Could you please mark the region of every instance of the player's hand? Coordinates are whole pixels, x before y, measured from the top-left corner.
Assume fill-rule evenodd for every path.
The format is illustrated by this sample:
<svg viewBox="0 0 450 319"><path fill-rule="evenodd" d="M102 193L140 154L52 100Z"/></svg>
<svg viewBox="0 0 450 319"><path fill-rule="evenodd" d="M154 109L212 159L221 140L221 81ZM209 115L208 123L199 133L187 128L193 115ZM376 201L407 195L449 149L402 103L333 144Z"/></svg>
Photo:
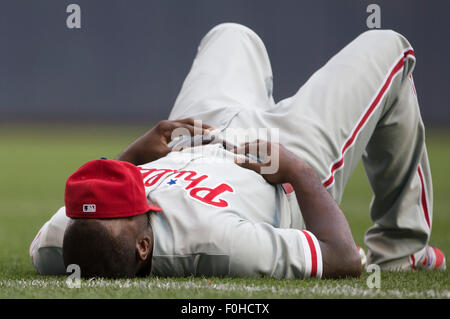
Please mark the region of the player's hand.
<svg viewBox="0 0 450 319"><path fill-rule="evenodd" d="M192 136L197 135L205 135L212 127L200 122L196 122L190 118L172 121L161 121L145 135L145 145L143 145L146 151L150 153L155 157L155 160L168 154L172 149L167 146L173 138L184 135Z"/></svg>
<svg viewBox="0 0 450 319"><path fill-rule="evenodd" d="M309 167L306 163L288 150L282 145L278 143L273 143L261 140L257 140L252 142L242 144L242 145L233 151L237 154L245 155L245 157L239 157L235 159L235 163L240 166L254 171L262 175L266 181L272 184L279 184L291 182L291 179L296 176L305 168ZM258 158L258 162L254 159Z"/></svg>
<svg viewBox="0 0 450 319"><path fill-rule="evenodd" d="M185 119L172 121L166 120L160 122L154 127L126 148L117 159L130 162L136 165L139 165L156 160L168 154L172 150L168 145L175 136L186 135L194 136L194 134L199 134L204 135L214 127L204 124L200 125L192 119Z"/></svg>

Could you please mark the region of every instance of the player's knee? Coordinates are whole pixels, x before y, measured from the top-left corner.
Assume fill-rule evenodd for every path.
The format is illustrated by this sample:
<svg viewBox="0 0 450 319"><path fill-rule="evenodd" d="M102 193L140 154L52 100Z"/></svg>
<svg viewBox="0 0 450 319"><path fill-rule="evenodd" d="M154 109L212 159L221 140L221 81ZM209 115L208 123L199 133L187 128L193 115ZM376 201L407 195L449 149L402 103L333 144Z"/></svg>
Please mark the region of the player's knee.
<svg viewBox="0 0 450 319"><path fill-rule="evenodd" d="M227 23L222 23L217 25L212 28L210 32L225 31L239 32L243 32L254 33L254 31L248 27L244 25L237 23L229 22L225 22Z"/></svg>
<svg viewBox="0 0 450 319"><path fill-rule="evenodd" d="M401 49L410 48L412 47L410 43L406 37L400 33L396 31L389 29L372 29L361 34L361 37L369 39L369 41L373 41L376 45L382 47L385 45L388 47L391 47Z"/></svg>
<svg viewBox="0 0 450 319"><path fill-rule="evenodd" d="M218 37L225 36L232 36L236 41L240 41L249 37L256 40L256 42L263 42L260 38L253 30L248 27L241 24L235 23L221 23L212 28L203 38L202 43Z"/></svg>

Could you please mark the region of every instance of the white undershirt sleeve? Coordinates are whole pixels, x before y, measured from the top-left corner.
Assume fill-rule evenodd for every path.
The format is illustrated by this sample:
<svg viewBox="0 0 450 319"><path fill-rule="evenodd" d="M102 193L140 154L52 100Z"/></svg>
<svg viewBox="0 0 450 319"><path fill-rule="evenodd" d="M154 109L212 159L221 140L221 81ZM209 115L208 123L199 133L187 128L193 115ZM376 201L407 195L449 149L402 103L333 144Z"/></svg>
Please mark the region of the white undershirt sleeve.
<svg viewBox="0 0 450 319"><path fill-rule="evenodd" d="M43 275L58 275L66 273L63 260L62 251L63 238L65 229L69 220L65 213L65 208L63 206L53 215L51 219L44 224L35 237L30 246L29 252L32 263L37 272Z"/></svg>

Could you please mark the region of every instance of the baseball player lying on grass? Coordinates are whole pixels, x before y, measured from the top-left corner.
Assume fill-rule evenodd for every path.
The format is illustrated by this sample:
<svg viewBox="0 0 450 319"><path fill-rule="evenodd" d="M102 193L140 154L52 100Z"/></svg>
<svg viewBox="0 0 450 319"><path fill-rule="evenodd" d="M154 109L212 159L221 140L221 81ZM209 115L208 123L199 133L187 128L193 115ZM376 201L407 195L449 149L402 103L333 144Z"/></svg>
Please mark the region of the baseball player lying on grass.
<svg viewBox="0 0 450 319"><path fill-rule="evenodd" d="M386 269L445 268L445 257L441 251L428 245L432 219L432 182L425 144L424 128L411 75L415 64L414 50L403 36L393 31L381 30L365 32L338 53L306 82L294 96L275 103L272 94L272 74L267 52L261 40L252 30L237 24L221 24L212 29L201 41L197 55L169 117L134 142L115 160L100 159L88 162L70 176L66 184L65 205L42 228L31 245L30 254L35 269L42 274L64 274L67 264L79 264L82 277L187 276L256 276L267 275L277 278L339 277L360 276L361 259L347 222L339 206L346 183L361 157L374 194L370 209L374 225L366 232L365 243L368 248L367 263L375 263ZM273 141L252 141L238 134L233 135L234 148L227 145L227 132L237 128L277 128L280 144ZM173 139L173 130L183 128L194 136L194 118L208 124L200 127L200 142L189 136ZM273 159L279 168L271 173L262 171L272 164ZM258 157L264 148L269 158Z"/></svg>

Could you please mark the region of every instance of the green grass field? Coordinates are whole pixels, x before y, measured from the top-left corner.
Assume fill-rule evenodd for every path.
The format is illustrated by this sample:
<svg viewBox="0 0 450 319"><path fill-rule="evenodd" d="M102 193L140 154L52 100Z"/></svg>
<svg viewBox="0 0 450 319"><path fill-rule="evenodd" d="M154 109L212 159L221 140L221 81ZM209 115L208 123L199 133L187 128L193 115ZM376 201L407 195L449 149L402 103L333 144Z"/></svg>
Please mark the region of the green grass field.
<svg viewBox="0 0 450 319"><path fill-rule="evenodd" d="M28 256L28 247L40 227L63 205L64 185L68 176L86 161L104 156L114 158L121 150L138 136L147 130L143 127L115 127L111 126L91 127L54 125L50 126L2 125L0 129L0 233L0 298L446 298L450 298L449 271L435 272L420 271L400 273L382 272L380 289L370 289L365 282L369 274L363 274L361 279L343 280L276 280L269 278L247 279L187 278L83 281L80 289L68 289L64 277L43 277L35 273ZM450 131L433 131L426 136L434 183L434 213L431 243L442 249L446 255L450 256L450 183L448 165L450 158ZM351 226L357 244L363 247L363 235L371 223L368 209L371 197L371 192L360 164L346 189L342 206Z"/></svg>

